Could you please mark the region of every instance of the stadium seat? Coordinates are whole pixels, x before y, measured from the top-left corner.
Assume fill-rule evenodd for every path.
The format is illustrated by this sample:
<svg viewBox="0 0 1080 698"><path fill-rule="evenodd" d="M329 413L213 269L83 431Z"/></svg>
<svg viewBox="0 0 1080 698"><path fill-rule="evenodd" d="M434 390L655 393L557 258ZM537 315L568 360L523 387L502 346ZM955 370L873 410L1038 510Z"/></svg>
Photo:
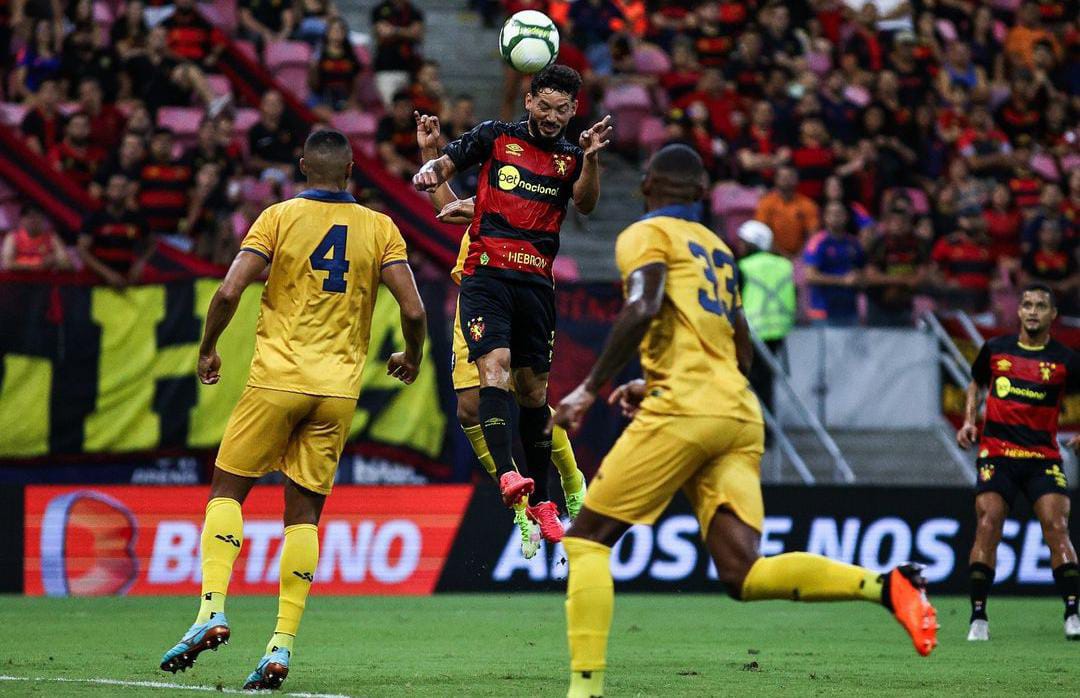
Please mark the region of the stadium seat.
<svg viewBox="0 0 1080 698"><path fill-rule="evenodd" d="M92 15L94 23L100 27L104 27L106 32L115 20L116 16L114 8L108 3L98 0L92 5Z"/></svg>
<svg viewBox="0 0 1080 698"><path fill-rule="evenodd" d="M633 55L636 71L640 73L652 75L661 75L671 70L671 62L666 52L654 45L648 44L642 44L635 49Z"/></svg>
<svg viewBox="0 0 1080 698"><path fill-rule="evenodd" d="M211 24L228 34L233 34L238 26L236 0L216 0L212 2L203 2L199 4L199 11Z"/></svg>
<svg viewBox="0 0 1080 698"><path fill-rule="evenodd" d="M246 141L247 132L259 121L260 117L258 110L250 108L241 108L236 110L234 127L237 135L244 138Z"/></svg>
<svg viewBox="0 0 1080 698"><path fill-rule="evenodd" d="M217 74L207 74L206 79L211 91L217 96L225 95L229 95L233 94L232 85L229 79L223 75Z"/></svg>
<svg viewBox="0 0 1080 698"><path fill-rule="evenodd" d="M254 62L259 62L257 50L255 44L251 41L240 39L236 39L232 41L238 52Z"/></svg>
<svg viewBox="0 0 1080 698"><path fill-rule="evenodd" d="M753 212L764 192L759 188L742 186L734 182L720 182L713 189L711 193L711 206L713 213L721 216L736 212L745 211Z"/></svg>
<svg viewBox="0 0 1080 698"><path fill-rule="evenodd" d="M203 118L205 113L202 108L194 107L162 107L157 113L157 122L158 126L172 129L176 143L185 147L192 145L196 142L199 125Z"/></svg>
<svg viewBox="0 0 1080 698"><path fill-rule="evenodd" d="M953 42L957 40L958 36L957 31L952 22L947 19L938 19L935 23L935 27L938 32L946 42Z"/></svg>
<svg viewBox="0 0 1080 698"><path fill-rule="evenodd" d="M665 125L662 119L654 116L650 116L643 119L640 126L639 143L646 154L651 154L661 146L667 138Z"/></svg>
<svg viewBox="0 0 1080 698"><path fill-rule="evenodd" d="M312 48L304 42L290 41L280 41L268 44L265 49L264 61L267 68L282 85L301 101L306 101L310 93L308 78L312 56Z"/></svg>
<svg viewBox="0 0 1080 698"><path fill-rule="evenodd" d="M330 121L331 125L342 132L351 139L355 137L364 138L374 138L377 127L377 120L375 116L367 113L354 110L349 110L334 114Z"/></svg>
<svg viewBox="0 0 1080 698"><path fill-rule="evenodd" d="M616 86L605 94L603 104L605 110L612 115L616 126L613 135L613 143L618 147L636 146L637 144L642 122L652 114L652 101L645 87L634 84Z"/></svg>
<svg viewBox="0 0 1080 698"><path fill-rule="evenodd" d="M4 203L0 205L0 232L6 232L17 227L19 223L19 218L20 208L18 204Z"/></svg>
<svg viewBox="0 0 1080 698"><path fill-rule="evenodd" d="M29 109L28 105L12 102L0 103L0 119L5 124L18 128Z"/></svg>

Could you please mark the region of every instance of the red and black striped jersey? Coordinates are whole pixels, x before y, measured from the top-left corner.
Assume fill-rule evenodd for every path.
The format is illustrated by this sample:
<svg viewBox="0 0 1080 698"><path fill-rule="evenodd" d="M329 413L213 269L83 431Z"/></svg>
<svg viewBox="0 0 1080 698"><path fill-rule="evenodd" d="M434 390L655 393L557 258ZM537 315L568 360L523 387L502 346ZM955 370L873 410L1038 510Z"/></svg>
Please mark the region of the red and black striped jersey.
<svg viewBox="0 0 1080 698"><path fill-rule="evenodd" d="M445 152L459 172L480 164L474 217L470 230L470 245L463 272L465 276L480 274L549 285L553 283L552 264L559 247L559 233L574 186L582 170L584 154L582 150L562 137L554 141L546 141L530 135L527 121L513 122L485 121L446 146Z"/></svg>
<svg viewBox="0 0 1080 698"><path fill-rule="evenodd" d="M1033 347L1022 344L1016 334L990 339L984 344L972 366L972 375L977 385L988 389L986 416L980 440L980 457L1036 458L1061 459L1056 436L1062 401L1066 393L1075 391L1080 383L1080 366L1073 351L1053 338L1042 347Z"/></svg>
<svg viewBox="0 0 1080 698"><path fill-rule="evenodd" d="M90 237L90 253L115 271L126 274L140 254L140 250L147 243L147 229L144 219L138 214L132 211L125 211L120 214L111 213L107 208L102 208L88 215L83 222L80 235Z"/></svg>

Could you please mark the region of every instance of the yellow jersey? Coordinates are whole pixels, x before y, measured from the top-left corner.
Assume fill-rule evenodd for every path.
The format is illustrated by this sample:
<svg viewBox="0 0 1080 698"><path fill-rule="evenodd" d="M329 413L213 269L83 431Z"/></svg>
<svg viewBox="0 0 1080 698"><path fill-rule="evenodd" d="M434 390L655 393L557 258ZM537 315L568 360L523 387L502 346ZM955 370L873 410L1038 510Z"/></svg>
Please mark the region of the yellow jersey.
<svg viewBox="0 0 1080 698"><path fill-rule="evenodd" d="M357 398L369 342L371 320L383 267L407 261L406 247L400 232L390 218L358 204L349 193L307 189L294 198L268 207L257 218L241 244L242 249L262 256L271 262L269 276L264 288L248 385L322 396Z"/></svg>
<svg viewBox="0 0 1080 698"><path fill-rule="evenodd" d="M471 224L466 230L461 240L459 247L459 254L450 274L452 280L456 285L460 286L465 262L468 254L470 243L470 234Z"/></svg>
<svg viewBox="0 0 1080 698"><path fill-rule="evenodd" d="M760 423L762 418L758 401L737 365L732 314L741 304L735 274L735 261L730 248L707 227L687 219L668 215L654 215L634 223L620 234L616 243L616 261L624 282L633 271L651 263L662 263L668 268L662 309L650 326L640 346L641 362L647 386L642 410L657 414L719 416Z"/></svg>

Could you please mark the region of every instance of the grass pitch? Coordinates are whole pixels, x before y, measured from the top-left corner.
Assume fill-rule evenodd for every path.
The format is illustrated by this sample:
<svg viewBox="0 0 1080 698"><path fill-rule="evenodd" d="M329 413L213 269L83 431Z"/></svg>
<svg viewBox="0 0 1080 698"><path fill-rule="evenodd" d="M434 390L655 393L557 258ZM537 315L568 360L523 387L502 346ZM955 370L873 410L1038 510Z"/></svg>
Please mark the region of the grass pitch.
<svg viewBox="0 0 1080 698"><path fill-rule="evenodd" d="M1032 695L1075 695L1080 681L1080 645L1063 639L1059 599L991 598L992 642L985 644L966 643L967 599L935 598L941 619L940 646L928 660L918 657L900 626L881 609L867 604L736 603L721 595L618 595L610 645L607 690L608 696L829 695ZM282 693L335 694L355 696L565 696L567 669L563 600L560 595L508 595L444 595L426 598L368 598L312 597L303 621L294 663ZM192 622L197 600L189 598L51 599L0 597L0 678L0 695L201 695L197 690L238 689L261 655L276 615L276 598L230 598L228 613L234 637L229 646L203 654L194 669L174 677L156 669L161 655ZM169 686L130 685L126 682L161 682ZM119 683L86 683L92 679Z"/></svg>

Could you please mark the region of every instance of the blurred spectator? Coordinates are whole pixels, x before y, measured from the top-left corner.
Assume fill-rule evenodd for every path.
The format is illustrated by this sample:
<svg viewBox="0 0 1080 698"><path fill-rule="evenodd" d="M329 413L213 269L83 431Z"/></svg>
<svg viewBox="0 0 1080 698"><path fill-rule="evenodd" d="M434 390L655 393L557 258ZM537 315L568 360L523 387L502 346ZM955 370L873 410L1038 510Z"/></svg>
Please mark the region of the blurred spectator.
<svg viewBox="0 0 1080 698"><path fill-rule="evenodd" d="M0 248L0 269L7 271L43 271L66 270L71 268L71 261L60 238L51 227L48 220L37 206L28 205L24 208L19 227L7 234Z"/></svg>
<svg viewBox="0 0 1080 698"><path fill-rule="evenodd" d="M238 0L238 33L240 37L254 42L262 50L268 44L288 39L294 28L296 19L294 4L291 0Z"/></svg>
<svg viewBox="0 0 1080 698"><path fill-rule="evenodd" d="M945 60L937 74L936 80L938 93L948 99L952 94L955 87L961 87L968 93L986 94L988 89L988 82L985 70L974 62L969 45L962 40L955 40L948 45Z"/></svg>
<svg viewBox="0 0 1080 698"><path fill-rule="evenodd" d="M759 18L763 25L764 30L762 36L764 53L769 56L774 63L789 70L798 70L797 60L805 54L804 37L800 37L798 32L791 27L791 12L787 4L779 0L771 0L762 11Z"/></svg>
<svg viewBox="0 0 1080 698"><path fill-rule="evenodd" d="M1021 239L1022 248L1026 251L1032 249L1037 242L1039 232L1045 220L1054 220L1063 234L1062 243L1070 252L1074 249L1076 240L1070 236L1073 231L1070 222L1063 212L1064 196L1059 186L1051 182L1042 186L1036 206L1031 208L1023 229Z"/></svg>
<svg viewBox="0 0 1080 698"><path fill-rule="evenodd" d="M597 65L597 56L603 63L607 48L607 42L612 35L624 27L625 22L619 7L611 0L578 0L571 5L568 20L577 44L586 54L592 64Z"/></svg>
<svg viewBox="0 0 1080 698"><path fill-rule="evenodd" d="M325 33L320 46L315 55L309 78L311 93L309 104L323 120L329 120L332 113L358 107L356 103L356 86L362 67L349 40L348 27L341 17L334 17L327 22Z"/></svg>
<svg viewBox="0 0 1080 698"><path fill-rule="evenodd" d="M224 262L221 248L225 242L223 237L225 216L228 205L224 190L221 165L214 162L206 162L196 170L194 182L188 196L188 206L185 216L179 221L177 232L190 240L197 255L211 261ZM226 245L230 250L232 245Z"/></svg>
<svg viewBox="0 0 1080 698"><path fill-rule="evenodd" d="M665 90L669 102L676 105L681 98L695 90L702 75L702 69L691 41L685 37L681 37L673 43L671 50L671 68L660 77L659 85Z"/></svg>
<svg viewBox="0 0 1080 698"><path fill-rule="evenodd" d="M1000 181L1007 179L1013 164L1012 148L1006 135L996 128L987 107L977 106L972 109L970 117L970 126L962 132L956 144L957 151L965 160L971 172L978 177L996 179Z"/></svg>
<svg viewBox="0 0 1080 698"><path fill-rule="evenodd" d="M123 12L113 24L110 30L111 45L123 62L136 55L146 51L149 28L143 15L144 3L140 0L129 0L125 3Z"/></svg>
<svg viewBox="0 0 1080 698"><path fill-rule="evenodd" d="M1063 245L1063 236L1059 221L1049 218L1042 220L1037 233L1037 244L1023 259L1021 283L1024 284L1035 281L1045 283L1055 291L1061 313L1073 316L1078 315L1077 290L1080 285L1080 276L1075 255L1069 252Z"/></svg>
<svg viewBox="0 0 1080 698"><path fill-rule="evenodd" d="M155 129L150 142L149 158L143 165L140 175L138 199L138 208L145 218L150 233L170 235L176 234L179 220L185 215L188 205L188 190L191 185L193 175L191 167L174 156L174 142L172 130L160 127ZM112 178L107 186L106 199L110 196L108 189L112 184Z"/></svg>
<svg viewBox="0 0 1080 698"><path fill-rule="evenodd" d="M819 212L817 204L797 191L798 176L794 168L786 165L777 170L776 179L776 187L761 198L754 215L754 219L764 223L772 230L775 237L774 245L778 252L790 258L800 254L809 236L820 228Z"/></svg>
<svg viewBox="0 0 1080 698"><path fill-rule="evenodd" d="M124 134L133 134L142 138L147 144L153 132L154 124L153 118L147 106L141 102L135 102L130 106Z"/></svg>
<svg viewBox="0 0 1080 698"><path fill-rule="evenodd" d="M104 206L85 218L78 240L77 251L85 266L113 288L120 288L140 280L146 263L155 248L151 242L145 222L128 204L129 182L122 174L114 174L108 181L105 189Z"/></svg>
<svg viewBox="0 0 1080 698"><path fill-rule="evenodd" d="M842 203L833 200L824 209L824 229L811 237L803 254L803 259L806 264L806 281L810 288L810 303L809 318L814 321L824 321L831 325L848 326L858 324L857 287L861 280L861 271L866 262L864 251L858 241L847 233L847 212Z"/></svg>
<svg viewBox="0 0 1080 698"><path fill-rule="evenodd" d="M121 60L110 45L101 43L106 37L95 24L89 22L82 25L77 25L64 41L62 53L61 73L67 83L67 98L80 99L79 90L84 79L93 77L98 83L106 102L112 102L116 100L119 84L117 76Z"/></svg>
<svg viewBox="0 0 1080 698"><path fill-rule="evenodd" d="M416 139L416 126L413 114L413 103L407 91L399 91L393 98L390 111L379 123L376 135L378 152L384 166L392 173L404 179L409 179L414 175L420 163L420 154Z"/></svg>
<svg viewBox="0 0 1080 698"><path fill-rule="evenodd" d="M168 49L166 30L156 26L148 35L146 52L134 55L125 62L124 69L128 83L126 90L127 96L140 98L152 114L164 106L189 106L196 102L207 106L214 101L214 97L200 68L191 62L176 60Z"/></svg>
<svg viewBox="0 0 1080 698"><path fill-rule="evenodd" d="M1011 83L1008 101L999 108L996 115L997 122L1001 127L1002 132L1014 143L1018 143L1022 137L1026 137L1029 141L1038 138L1041 129L1043 116L1037 102L1037 88L1028 75L1028 79L1017 78ZM1018 71L1022 74L1028 71Z"/></svg>
<svg viewBox="0 0 1080 698"><path fill-rule="evenodd" d="M82 112L77 112L70 117L64 129L64 138L48 152L48 158L52 165L72 182L82 188L87 188L105 157L105 151L91 140L90 119L88 115Z"/></svg>
<svg viewBox="0 0 1080 698"><path fill-rule="evenodd" d="M684 91L681 96L672 100L673 106L686 110L695 102L703 104L709 116L711 131L730 141L738 139L746 119L745 113L747 106L739 94L726 84L721 72L716 69L707 69L699 73L692 71L699 76L697 81L688 91Z"/></svg>
<svg viewBox="0 0 1080 698"><path fill-rule="evenodd" d="M976 314L985 312L989 304L991 285L996 267L985 232L985 222L980 208L973 206L960 209L956 228L935 243L931 255L936 276L943 285L946 304L953 308Z"/></svg>
<svg viewBox="0 0 1080 698"><path fill-rule="evenodd" d="M33 31L25 46L20 49L16 57L16 66L12 83L12 98L21 99L37 91L43 81L49 79L59 79L61 65L60 48L62 40L52 21L40 19L33 23Z"/></svg>
<svg viewBox="0 0 1080 698"><path fill-rule="evenodd" d="M239 147L229 141L223 142L219 133L226 128L231 133L232 125L231 117L226 115L213 119L206 117L200 122L196 143L184 153L183 160L196 175L207 165L213 165L217 167L218 180L224 194L226 177L240 174L242 167L242 153ZM220 118L228 124L220 127L217 123Z"/></svg>
<svg viewBox="0 0 1080 698"><path fill-rule="evenodd" d="M445 91L439 75L439 65L436 61L424 60L416 72L416 76L409 90L413 103L413 108L422 114L441 115L444 109Z"/></svg>
<svg viewBox="0 0 1080 698"><path fill-rule="evenodd" d="M1005 184L997 184L991 194L989 204L983 212L987 235L990 241L991 256L996 260L1019 260L1021 256L1020 235L1022 219L1020 213L1013 204L1011 192Z"/></svg>
<svg viewBox="0 0 1080 698"><path fill-rule="evenodd" d="M701 66L709 68L719 68L724 65L734 46L734 37L738 36L737 25L745 23L749 17L749 9L745 3L739 2L709 0L698 5L688 22L688 34L693 42L693 47Z"/></svg>
<svg viewBox="0 0 1080 698"><path fill-rule="evenodd" d="M829 146L828 134L820 119L805 119L799 126L799 144L792 150L791 163L798 173L798 192L816 202L821 200L825 181L835 168L837 159L834 152Z"/></svg>
<svg viewBox="0 0 1080 698"><path fill-rule="evenodd" d="M734 150L740 173L740 181L744 184L755 186L772 184L776 169L790 160L791 151L783 142L782 137L774 127L774 110L769 102L763 100L755 103L751 109L750 122L739 139L734 144ZM791 254L797 253L801 248L801 242Z"/></svg>
<svg viewBox="0 0 1080 698"><path fill-rule="evenodd" d="M897 210L888 210L881 223L882 233L873 240L869 250L865 278L869 288L868 317L870 324L880 326L903 326L911 324L914 292L925 282L929 274L929 256L927 244L914 234L911 218L907 213Z"/></svg>
<svg viewBox="0 0 1080 698"><path fill-rule="evenodd" d="M89 75L82 78L78 86L78 101L80 110L88 116L90 120L91 139L98 145L107 150L112 150L117 144L124 130L126 120L123 115L113 104L105 102L101 85L97 78Z"/></svg>
<svg viewBox="0 0 1080 698"><path fill-rule="evenodd" d="M290 181L295 173L305 133L300 133L286 122L284 110L285 104L281 94L275 91L265 93L259 107L260 119L250 130L248 134L250 159L250 170L260 174L262 178L279 182Z"/></svg>
<svg viewBox="0 0 1080 698"><path fill-rule="evenodd" d="M1039 3L1032 0L1025 0L1020 6L1016 16L1016 24L1009 29L1006 36L1004 48L1008 60L1015 66L1034 67L1034 57L1036 45L1043 41L1049 43L1055 55L1060 57L1061 49L1056 37L1042 26Z"/></svg>
<svg viewBox="0 0 1080 698"><path fill-rule="evenodd" d="M771 65L771 60L762 53L762 36L754 30L748 30L739 37L734 54L722 62L725 78L734 85L738 93L750 99L756 99L762 96L762 88L764 81L764 76ZM709 64L702 58L699 41L698 45L699 59L704 66ZM720 64L714 61L714 66Z"/></svg>
<svg viewBox="0 0 1080 698"><path fill-rule="evenodd" d="M887 62L892 71L897 74L900 85L899 93L904 104L917 104L923 102L930 89L933 73L929 68L925 47L921 46L919 40L913 32L905 30L899 32L894 36L893 47L887 57Z"/></svg>
<svg viewBox="0 0 1080 698"><path fill-rule="evenodd" d="M181 60L188 61L198 65L205 70L213 70L224 45L213 40L214 28L196 9L196 0L174 0L174 11L162 24L167 33L167 41L170 52Z"/></svg>
<svg viewBox="0 0 1080 698"><path fill-rule="evenodd" d="M298 0L295 11L296 23L295 38L315 45L319 43L325 35L330 22L340 17L337 7L332 0Z"/></svg>
<svg viewBox="0 0 1080 698"><path fill-rule="evenodd" d="M110 178L115 174L122 174L132 186L131 194L134 194L142 172L142 167L146 158L146 142L142 136L134 133L125 133L121 139L119 147L116 151L98 170L93 181L88 189L92 196L98 199L102 198Z"/></svg>
<svg viewBox="0 0 1080 698"><path fill-rule="evenodd" d="M1026 219L1030 219L1033 215L1037 215L1037 211L1044 188L1042 179L1035 173L1031 166L1031 153L1025 138L1014 153L1012 173L1007 182L1017 206Z"/></svg>
<svg viewBox="0 0 1080 698"><path fill-rule="evenodd" d="M389 105L397 91L408 86L409 76L417 67L419 60L418 46L424 35L423 14L408 0L385 0L372 10L371 21L375 34L376 46L374 62L376 86L384 104Z"/></svg>
<svg viewBox="0 0 1080 698"><path fill-rule="evenodd" d="M41 82L36 93L31 97L31 108L24 117L19 127L26 140L28 147L39 155L44 155L55 147L61 140L65 121L59 110L60 102L60 91L58 82L50 78Z"/></svg>
<svg viewBox="0 0 1080 698"><path fill-rule="evenodd" d="M472 95L462 93L455 97L446 117L441 124L442 135L448 142L456 139L476 125L478 121L475 115L475 100Z"/></svg>

